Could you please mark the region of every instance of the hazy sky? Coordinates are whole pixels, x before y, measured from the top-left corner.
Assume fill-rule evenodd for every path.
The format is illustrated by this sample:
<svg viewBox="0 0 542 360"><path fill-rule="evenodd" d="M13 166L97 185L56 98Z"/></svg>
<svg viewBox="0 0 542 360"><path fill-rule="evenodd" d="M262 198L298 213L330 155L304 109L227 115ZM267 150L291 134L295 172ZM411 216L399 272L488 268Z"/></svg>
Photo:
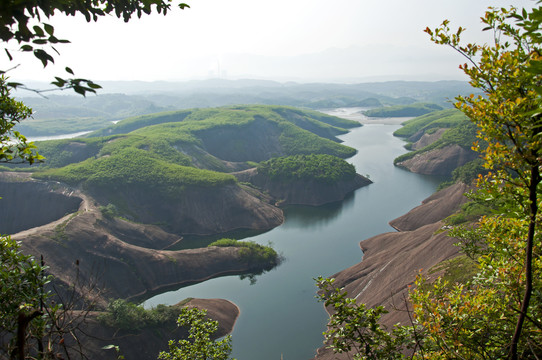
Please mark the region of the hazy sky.
<svg viewBox="0 0 542 360"><path fill-rule="evenodd" d="M532 0L510 1L464 0L276 0L186 0L192 8L183 10L175 9L166 16L155 15L125 23L114 17L101 19L96 23L86 23L82 17L55 17L49 21L55 28L57 37L71 40L71 44L57 46L62 56L57 56L55 68L43 70L37 61L27 61L19 55L14 64L21 63L18 69L9 73L12 78L49 80L52 75L63 75L63 66L71 66L78 76L98 80L182 80L215 77L234 78L256 78L303 81L329 81L352 82L363 80L406 79L432 80L462 78L457 65L464 60L450 49L432 44L423 30L426 26L435 27L448 18L454 27L465 26L468 30L466 37L484 42L479 19L488 6L507 6L528 7L534 4ZM0 57L0 69L8 68L7 58Z"/></svg>

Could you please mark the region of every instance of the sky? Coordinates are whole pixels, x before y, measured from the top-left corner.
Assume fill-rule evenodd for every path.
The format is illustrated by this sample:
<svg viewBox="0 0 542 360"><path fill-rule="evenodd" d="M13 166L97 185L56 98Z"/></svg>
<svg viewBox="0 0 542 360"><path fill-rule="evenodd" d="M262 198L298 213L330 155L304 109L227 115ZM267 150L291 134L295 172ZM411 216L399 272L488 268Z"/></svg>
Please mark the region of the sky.
<svg viewBox="0 0 542 360"><path fill-rule="evenodd" d="M449 19L453 28L460 26L467 27L466 39L482 43L488 40L488 34L481 31L480 17L489 6L533 7L533 0L500 1L475 0L274 0L185 0L191 8L183 10L176 8L165 16L157 14L134 19L127 24L111 15L94 23L87 23L83 17L67 17L55 15L49 22L55 27L55 35L60 38L69 39L71 43L58 45L60 56L55 57L55 65L44 69L38 61L20 54L10 64L5 56L0 57L0 69L21 65L8 73L13 80L49 80L56 75L65 76L64 67L69 65L78 77L89 78L98 82L108 80L177 81L212 78L236 79L245 78L305 82L335 82L350 83L364 81L403 80L433 80L466 79L457 66L465 60L450 48L434 45L423 31L426 27L435 28L445 19ZM16 44L9 44L11 49L17 49Z"/></svg>

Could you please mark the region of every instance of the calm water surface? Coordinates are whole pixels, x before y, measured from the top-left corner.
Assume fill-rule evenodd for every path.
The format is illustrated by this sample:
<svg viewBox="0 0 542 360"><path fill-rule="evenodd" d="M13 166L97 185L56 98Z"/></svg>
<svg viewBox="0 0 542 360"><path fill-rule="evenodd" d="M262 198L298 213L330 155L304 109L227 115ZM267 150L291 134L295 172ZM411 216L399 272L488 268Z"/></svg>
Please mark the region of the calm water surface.
<svg viewBox="0 0 542 360"><path fill-rule="evenodd" d="M239 360L280 360L282 355L284 360L306 360L314 357L316 349L322 345L327 316L322 305L315 300L316 287L313 279L319 275L328 276L359 262L363 256L358 242L384 232L395 231L388 225L389 221L405 213L433 193L440 179L413 174L393 166L393 159L406 151L401 140L391 135L400 125L371 124L356 129L341 137L345 144L358 149L358 154L349 160L363 176L367 174L374 183L356 191L344 201L320 207L290 207L284 210L286 220L283 225L268 232L248 239L263 244L272 243L275 249L284 255L285 261L275 269L258 277L253 285L249 279L232 276L213 279L200 284L161 294L146 301L145 306L153 306L161 303L174 304L187 297L208 298L222 298L232 301L240 307L241 314L233 332L233 356Z"/></svg>

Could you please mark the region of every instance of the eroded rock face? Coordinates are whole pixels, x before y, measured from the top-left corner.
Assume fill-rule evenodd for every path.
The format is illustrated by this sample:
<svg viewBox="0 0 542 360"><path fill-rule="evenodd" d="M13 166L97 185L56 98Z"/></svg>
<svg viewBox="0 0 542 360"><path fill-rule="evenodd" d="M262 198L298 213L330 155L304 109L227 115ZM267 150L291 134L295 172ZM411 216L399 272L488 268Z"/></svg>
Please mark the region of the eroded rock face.
<svg viewBox="0 0 542 360"><path fill-rule="evenodd" d="M332 276L336 281L336 287L344 287L350 297L355 298L358 303L363 303L370 307L381 305L385 306L391 312L382 316L381 323L389 327L399 322L409 324L408 312L400 310L405 308L405 297L408 293L408 286L414 283L416 277L421 271L425 273L434 266L443 261L454 257L458 254L459 248L453 245L458 240L447 236L447 231L441 231L444 225L440 220L454 213L465 200L463 193L468 187L463 184L457 184L433 195L427 199L418 207L401 217L390 222L394 227L405 231L381 234L363 241L359 244L363 251L363 261ZM324 360L349 359L349 354L334 354L332 350L323 347L318 349L317 360Z"/></svg>
<svg viewBox="0 0 542 360"><path fill-rule="evenodd" d="M55 276L57 284L68 286L78 281L82 284L92 283L101 289L99 297L102 303L111 298L142 298L156 291L195 283L226 274L240 274L260 270L259 265L266 269L270 264L254 264L240 258L237 248L208 247L199 249L172 251L166 250L181 240L181 235L167 232L159 226L131 222L116 218L104 217L99 208L100 202L88 195L60 184L34 181L26 175L15 174L8 179L6 189L14 189L10 194L10 204L26 203L26 195L35 193L34 213L29 211L29 216L41 217L40 211L46 212L38 223L28 221L11 237L22 242L22 250L37 257L43 256L51 274ZM239 228L256 229L260 226L273 227L283 222L282 211L260 201L252 195L244 194L239 188L233 188L230 195L221 200L213 197L217 194L191 194L193 202L189 202L175 211L165 205L163 209L149 207L149 211L171 211L173 217L178 216L183 228L196 229L210 229L210 233ZM50 210L59 204L59 198L72 206L61 207L61 214ZM239 214L228 213L228 209L235 213L237 208L226 208L232 205L245 209ZM147 200L143 195L138 200Z"/></svg>
<svg viewBox="0 0 542 360"><path fill-rule="evenodd" d="M0 174L0 223L0 234L10 234L46 224L59 219L65 215L77 211L82 201L80 197L76 196L73 191L61 188L49 183L41 182L32 180L25 176L18 176L14 175L11 177L7 174Z"/></svg>
<svg viewBox="0 0 542 360"><path fill-rule="evenodd" d="M429 145L438 140L443 136L441 135L449 129L443 128L441 128L430 134L425 133L414 142L412 146L412 150L418 150L424 148L424 147Z"/></svg>
<svg viewBox="0 0 542 360"><path fill-rule="evenodd" d="M106 203L113 197L122 199L126 213L135 221L148 224L156 224L169 232L184 235L211 235L246 229L263 231L271 229L281 224L284 220L282 210L262 201L257 197L247 192L236 184L217 187L190 187L177 199L163 198L148 190L143 191L136 188L125 187L114 192L108 191L93 191L93 195L102 203Z"/></svg>
<svg viewBox="0 0 542 360"><path fill-rule="evenodd" d="M398 231L409 231L417 229L423 226L437 222L455 213L469 199L463 195L472 188L464 183L457 183L435 193L423 201L421 205L413 209L406 214L396 219L392 220L389 224Z"/></svg>
<svg viewBox="0 0 542 360"><path fill-rule="evenodd" d="M479 154L469 149L465 149L458 145L450 145L416 155L412 158L398 163L396 165L407 169L412 172L421 174L432 175L450 176L452 171L468 162L477 159Z"/></svg>
<svg viewBox="0 0 542 360"><path fill-rule="evenodd" d="M372 183L372 181L358 174L352 180L342 180L332 184L321 183L314 181L296 181L285 183L274 181L266 177L259 174L256 168L233 174L241 181L249 182L274 198L277 204L284 205L304 205L317 206L329 203L343 200L346 195L359 188L368 185Z"/></svg>
<svg viewBox="0 0 542 360"><path fill-rule="evenodd" d="M80 283L95 283L101 290L100 296L105 299L117 298L140 299L157 291L199 282L218 276L228 274L242 274L252 270L251 265L240 259L237 248L208 247L204 248L174 251L150 249L130 244L109 231L108 222L103 222L100 212L89 210L72 217L65 218L63 222L55 226L47 226L13 235L16 240L21 240L24 252L36 255L43 255L50 272L54 275L57 281L68 285L75 283L78 277ZM133 227L132 234L139 230L148 231L156 230L143 227Z"/></svg>
<svg viewBox="0 0 542 360"><path fill-rule="evenodd" d="M104 326L96 319L100 312L92 312L86 317L84 334L78 334L83 344L83 351L88 359L116 360L118 355L114 349L103 349L103 347L113 344L119 347L120 353L127 359L150 360L156 360L160 351L168 351L168 340L178 340L189 336L187 329L177 327L174 321L163 324L159 327L145 327L141 329L117 329ZM207 317L218 322L218 330L213 336L213 340L231 333L240 312L239 308L229 301L221 299L193 299L182 306L196 307L202 309L207 309ZM79 354L72 354L72 358L80 358Z"/></svg>

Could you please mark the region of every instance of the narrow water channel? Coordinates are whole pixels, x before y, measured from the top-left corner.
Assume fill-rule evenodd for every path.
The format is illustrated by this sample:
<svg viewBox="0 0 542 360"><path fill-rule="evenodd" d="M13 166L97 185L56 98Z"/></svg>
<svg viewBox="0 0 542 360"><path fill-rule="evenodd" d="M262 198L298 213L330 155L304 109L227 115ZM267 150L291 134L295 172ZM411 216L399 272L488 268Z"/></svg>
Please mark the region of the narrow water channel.
<svg viewBox="0 0 542 360"><path fill-rule="evenodd" d="M360 261L363 255L358 242L384 232L394 231L387 223L419 204L422 200L434 192L440 179L419 175L394 167L392 159L407 151L403 148L404 142L391 135L400 125L369 124L356 129L341 137L345 144L358 149L358 154L348 160L355 165L358 173L369 176L374 183L356 191L342 202L319 207L296 206L285 209L285 224L268 232L248 239L263 244L271 242L276 250L284 255L285 261L272 271L256 277L255 282L235 276L223 277L158 295L146 301L145 306L153 306L161 303L174 304L187 297L228 299L240 307L241 314L233 332L233 357L239 360L278 360L282 358L286 360L306 360L312 358L322 343L327 317L322 305L315 298L316 287L313 279L320 275L329 276Z"/></svg>

